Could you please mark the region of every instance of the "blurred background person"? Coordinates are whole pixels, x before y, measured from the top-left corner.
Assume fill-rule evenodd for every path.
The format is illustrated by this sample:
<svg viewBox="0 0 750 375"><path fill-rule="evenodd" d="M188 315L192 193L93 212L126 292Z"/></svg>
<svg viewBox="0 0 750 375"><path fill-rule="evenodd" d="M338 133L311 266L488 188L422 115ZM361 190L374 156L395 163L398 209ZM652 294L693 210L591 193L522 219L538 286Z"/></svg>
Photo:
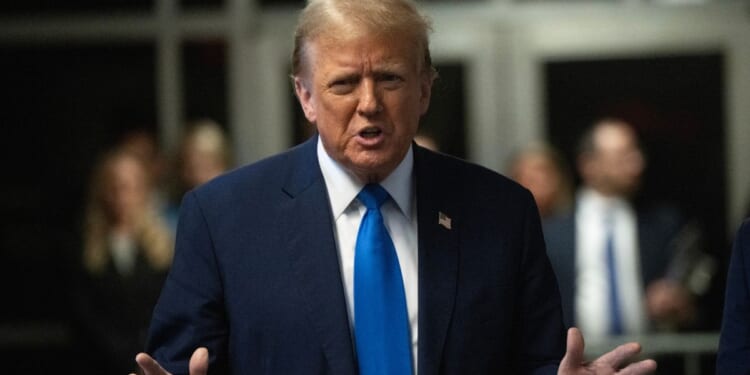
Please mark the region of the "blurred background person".
<svg viewBox="0 0 750 375"><path fill-rule="evenodd" d="M80 332L84 347L101 361L92 365L98 373L127 373L135 367L129 353L143 349L150 317L172 259L173 247L172 236L166 224L155 209L152 195L151 174L141 158L126 150L118 149L105 154L95 167L91 181L85 216L80 278L77 282L75 295L76 325Z"/></svg>
<svg viewBox="0 0 750 375"><path fill-rule="evenodd" d="M683 248L695 245L695 240L686 245L684 223L677 211L663 205L648 207L636 205L633 199L640 186L646 162L635 131L631 125L622 120L611 118L597 121L581 138L577 163L582 185L576 196L575 208L570 213L551 218L544 225L545 237L551 262L558 276L566 324L579 326L588 339L612 335L645 333L656 327L675 329L688 326L693 322L696 314L694 296L683 282L689 267L684 267L682 252L695 250Z"/></svg>
<svg viewBox="0 0 750 375"><path fill-rule="evenodd" d="M510 177L531 191L543 220L551 216L564 214L570 210L573 199L573 184L570 169L561 154L552 146L542 142L535 142L526 146L512 157L507 169Z"/></svg>
<svg viewBox="0 0 750 375"><path fill-rule="evenodd" d="M202 119L187 124L185 132L181 138L175 161L173 188L171 196L171 204L167 214L170 227L175 228L179 211L179 204L184 194L190 190L204 183L226 171L232 164L231 152L228 138L220 125L211 119Z"/></svg>
<svg viewBox="0 0 750 375"><path fill-rule="evenodd" d="M166 180L168 172L168 162L166 157L159 144L157 136L153 130L148 130L144 128L136 128L125 133L120 139L116 147L121 149L139 158L147 170L151 184L151 191L155 204L159 210L163 210L168 203L168 192L166 188Z"/></svg>
<svg viewBox="0 0 750 375"><path fill-rule="evenodd" d="M145 129L137 128L127 132L121 137L117 147L141 159L148 173L153 186L155 188L159 187L165 177L167 170L167 161L162 151L155 133Z"/></svg>

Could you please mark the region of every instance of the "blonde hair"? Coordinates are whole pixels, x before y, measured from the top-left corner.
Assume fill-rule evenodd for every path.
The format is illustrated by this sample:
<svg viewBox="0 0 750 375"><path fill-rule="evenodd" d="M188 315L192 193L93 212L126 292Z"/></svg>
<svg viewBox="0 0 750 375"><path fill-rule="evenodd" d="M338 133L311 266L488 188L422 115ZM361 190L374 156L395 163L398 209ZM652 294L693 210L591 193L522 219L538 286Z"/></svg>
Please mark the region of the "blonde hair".
<svg viewBox="0 0 750 375"><path fill-rule="evenodd" d="M436 75L431 59L428 36L431 29L431 22L417 10L416 4L409 0L309 0L307 5L300 15L294 37L294 48L292 56L292 76L298 76L303 73L305 49L309 42L321 36L333 36L343 32L347 35L356 35L360 33L376 33L386 35L398 34L400 38L406 38L412 41L417 49L421 51L423 63L421 67L424 73L430 74L433 79Z"/></svg>
<svg viewBox="0 0 750 375"><path fill-rule="evenodd" d="M83 264L88 273L97 274L104 272L111 258L108 246L108 237L113 224L111 216L107 209L106 195L111 183L111 175L113 168L117 162L123 159L131 159L140 167L147 186L151 184L150 177L142 160L135 155L127 151L119 149L104 155L97 164L92 175L84 223L84 233ZM164 270L169 267L172 259L173 249L172 235L168 227L159 216L150 196L146 204L138 214L135 223L135 239L146 260L151 267L158 270Z"/></svg>
<svg viewBox="0 0 750 375"><path fill-rule="evenodd" d="M200 119L187 124L187 130L182 139L181 146L182 152L189 144L201 151L211 155L219 160L223 167L227 168L232 162L230 145L226 135L221 126L213 120L209 119Z"/></svg>

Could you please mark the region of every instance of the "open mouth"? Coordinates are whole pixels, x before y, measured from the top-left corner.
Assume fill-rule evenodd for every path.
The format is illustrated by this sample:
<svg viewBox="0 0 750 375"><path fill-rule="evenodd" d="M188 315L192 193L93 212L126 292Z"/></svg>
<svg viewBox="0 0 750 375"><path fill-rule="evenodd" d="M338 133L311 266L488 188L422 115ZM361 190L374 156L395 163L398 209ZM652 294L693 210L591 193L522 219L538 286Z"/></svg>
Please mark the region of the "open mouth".
<svg viewBox="0 0 750 375"><path fill-rule="evenodd" d="M358 135L364 138L374 138L382 134L382 130L378 128L368 128L364 130L362 130Z"/></svg>

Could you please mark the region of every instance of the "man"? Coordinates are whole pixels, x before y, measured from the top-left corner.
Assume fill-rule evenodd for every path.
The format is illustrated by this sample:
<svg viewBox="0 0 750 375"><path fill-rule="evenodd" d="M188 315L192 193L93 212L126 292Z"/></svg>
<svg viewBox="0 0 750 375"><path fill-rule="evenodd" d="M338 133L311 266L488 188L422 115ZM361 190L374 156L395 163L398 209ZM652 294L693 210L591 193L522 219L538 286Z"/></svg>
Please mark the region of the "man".
<svg viewBox="0 0 750 375"><path fill-rule="evenodd" d="M720 375L727 374L745 374L750 373L750 313L750 285L748 271L750 267L750 219L746 218L738 230L735 238L728 271L726 287L726 294L717 361L716 373Z"/></svg>
<svg viewBox="0 0 750 375"><path fill-rule="evenodd" d="M554 373L565 348L557 287L546 256L537 211L529 192L492 171L423 149L413 143L420 117L428 110L434 73L430 60L427 37L428 24L408 0L312 0L302 13L294 40L293 75L296 93L307 119L315 125L320 135L289 151L225 175L188 194L184 200L174 265L154 314L149 351L169 372L205 374L207 370L237 374L429 374ZM360 257L375 243L392 241L389 252L398 258L386 261L390 272L383 283L369 283L373 270ZM569 337L568 356L560 366L562 374L583 371L583 340L575 329ZM636 343L619 348L587 367L609 369L622 366L640 349ZM363 239L380 214L390 235L387 241ZM149 355L139 354L136 360L147 375L167 373ZM653 360L630 365L626 371L641 373L655 368ZM373 190L389 196L379 210L370 203ZM398 286L384 291L361 292L363 287L384 287Z"/></svg>
<svg viewBox="0 0 750 375"><path fill-rule="evenodd" d="M631 201L640 184L645 162L634 128L624 121L610 118L598 121L582 137L578 160L578 167L583 185L578 194L574 212L550 219L544 225L548 254L558 277L566 326L578 325L586 337L645 333L652 322L672 322L683 323L691 318L693 308L689 294L678 282L666 277L673 255L673 241L682 226L679 217L674 211L660 207L653 209L635 208Z"/></svg>

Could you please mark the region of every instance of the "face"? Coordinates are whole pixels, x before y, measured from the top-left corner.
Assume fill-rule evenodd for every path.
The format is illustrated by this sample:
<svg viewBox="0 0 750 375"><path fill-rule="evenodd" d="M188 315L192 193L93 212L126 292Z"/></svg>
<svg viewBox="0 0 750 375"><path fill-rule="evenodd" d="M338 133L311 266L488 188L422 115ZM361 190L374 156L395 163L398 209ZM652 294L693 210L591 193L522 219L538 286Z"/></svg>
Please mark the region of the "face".
<svg viewBox="0 0 750 375"><path fill-rule="evenodd" d="M140 164L132 158L126 157L121 157L112 161L108 174L107 189L105 195L111 217L117 223L123 223L132 220L143 208L147 204L148 196L148 192L146 172Z"/></svg>
<svg viewBox="0 0 750 375"><path fill-rule="evenodd" d="M202 184L219 175L226 169L221 156L212 150L208 150L200 147L193 142L193 144L188 144L185 148L183 155L182 178L189 188L192 188Z"/></svg>
<svg viewBox="0 0 750 375"><path fill-rule="evenodd" d="M417 131L420 117L425 113L429 105L432 78L423 67L421 54L407 38L364 36L348 39L321 37L308 42L306 47L303 72L295 78L295 89L307 119L317 127L323 146L328 154L363 182L377 182L388 176L403 159Z"/></svg>
<svg viewBox="0 0 750 375"><path fill-rule="evenodd" d="M626 196L635 192L639 186L645 163L643 155L638 145L635 133L626 125L613 123L601 126L597 129L594 135L594 142L596 150L592 158L590 167L593 180L596 188L605 194Z"/></svg>
<svg viewBox="0 0 750 375"><path fill-rule="evenodd" d="M531 191L534 197L540 212L544 215L553 211L561 186L561 177L554 164L554 162L542 154L535 153L523 156L517 163L513 171L513 174L516 181Z"/></svg>

